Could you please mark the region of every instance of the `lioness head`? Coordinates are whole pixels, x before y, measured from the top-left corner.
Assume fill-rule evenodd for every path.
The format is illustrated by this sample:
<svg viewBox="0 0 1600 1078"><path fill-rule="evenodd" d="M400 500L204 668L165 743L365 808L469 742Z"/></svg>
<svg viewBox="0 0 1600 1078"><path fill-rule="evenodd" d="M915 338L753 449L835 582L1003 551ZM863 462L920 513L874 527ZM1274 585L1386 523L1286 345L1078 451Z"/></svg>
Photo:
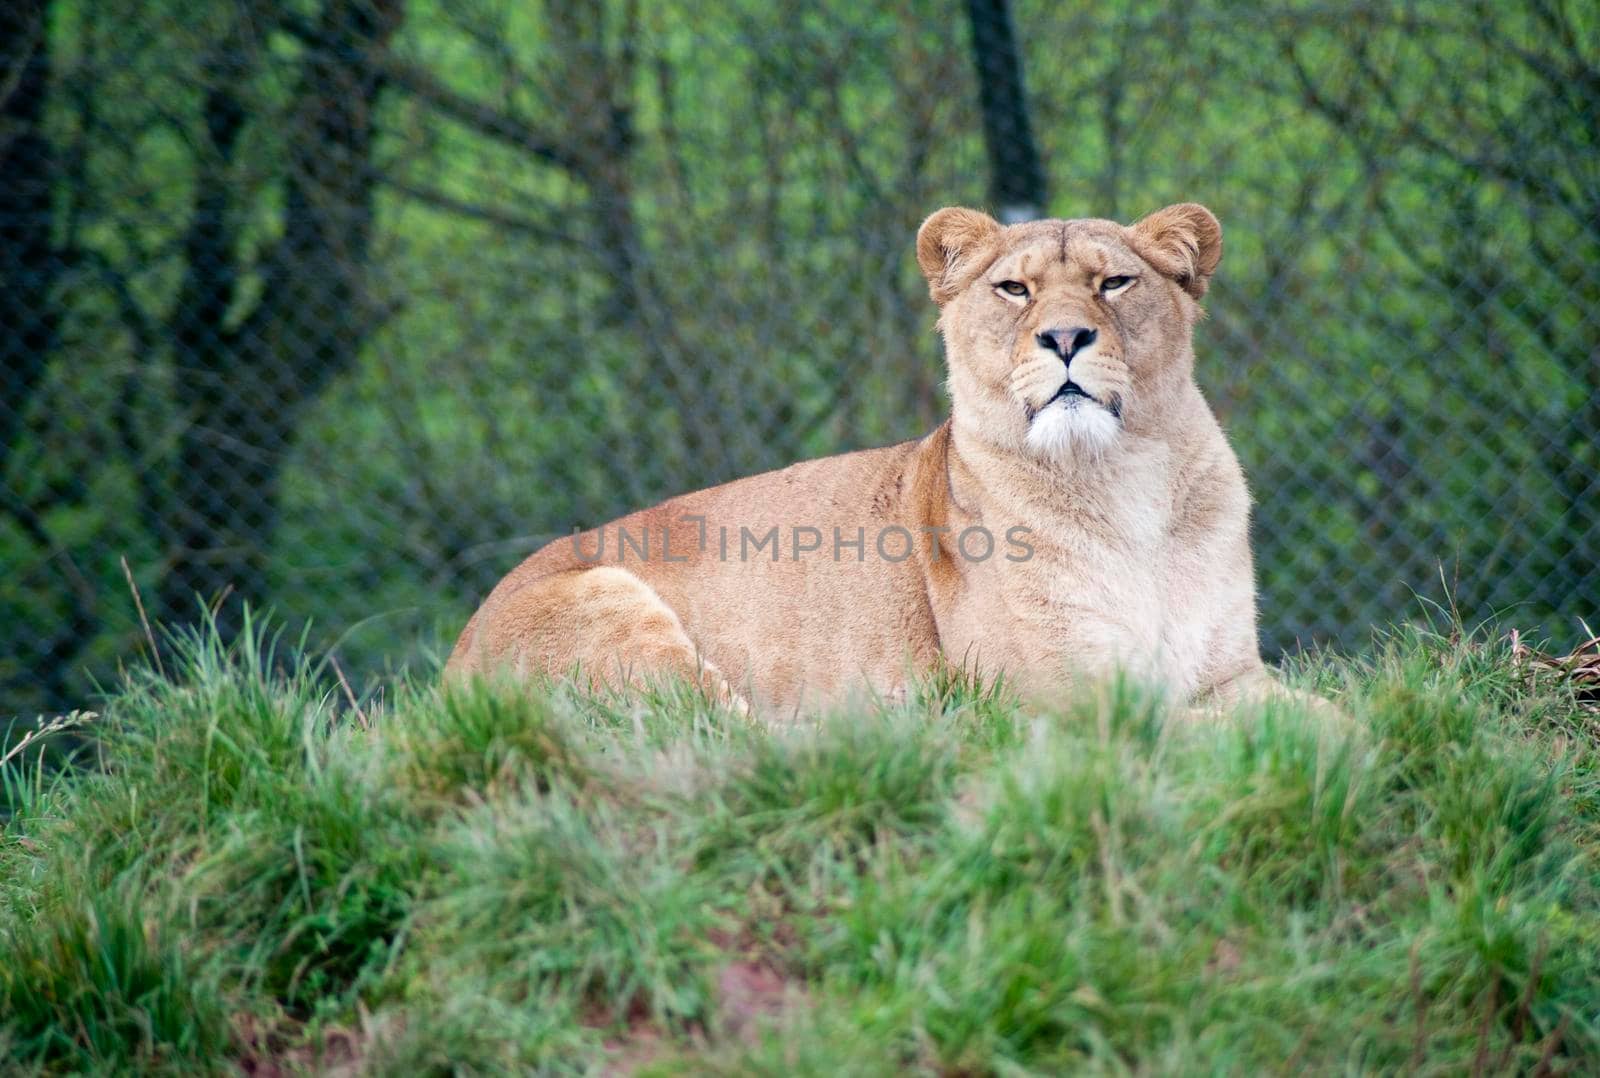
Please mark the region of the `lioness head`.
<svg viewBox="0 0 1600 1078"><path fill-rule="evenodd" d="M992 443L1048 460L1072 453L1101 454L1125 432L1161 427L1162 413L1192 379L1191 329L1203 313L1198 303L1221 257L1221 227L1209 210L1193 203L1169 206L1128 227L1101 219L1044 220L1004 227L984 213L964 208L941 209L923 222L916 243L919 263L941 312L938 325L946 341L955 424Z"/></svg>

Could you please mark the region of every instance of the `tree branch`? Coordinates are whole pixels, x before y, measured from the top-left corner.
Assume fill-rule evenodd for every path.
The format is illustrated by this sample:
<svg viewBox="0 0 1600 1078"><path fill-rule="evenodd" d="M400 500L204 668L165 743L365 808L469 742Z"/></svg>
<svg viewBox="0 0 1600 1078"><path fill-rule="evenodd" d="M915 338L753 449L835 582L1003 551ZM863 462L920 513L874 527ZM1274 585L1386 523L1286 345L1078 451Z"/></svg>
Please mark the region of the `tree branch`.
<svg viewBox="0 0 1600 1078"><path fill-rule="evenodd" d="M581 159L560 141L537 129L528 122L451 89L431 73L417 65L390 58L382 65L383 73L393 86L414 96L442 115L477 133L518 148L545 162L563 169L581 178L585 172Z"/></svg>
<svg viewBox="0 0 1600 1078"><path fill-rule="evenodd" d="M546 241L586 249L590 244L585 240L496 207L468 202L434 189L410 183L392 176L380 176L380 181L397 193L431 207L474 220L480 221Z"/></svg>

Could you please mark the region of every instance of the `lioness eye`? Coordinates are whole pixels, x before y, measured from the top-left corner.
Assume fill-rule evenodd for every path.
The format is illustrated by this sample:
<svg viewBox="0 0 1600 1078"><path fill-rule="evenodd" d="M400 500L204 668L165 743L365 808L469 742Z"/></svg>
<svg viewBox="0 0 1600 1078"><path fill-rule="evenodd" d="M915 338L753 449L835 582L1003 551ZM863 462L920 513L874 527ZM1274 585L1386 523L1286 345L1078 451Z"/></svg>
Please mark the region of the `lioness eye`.
<svg viewBox="0 0 1600 1078"><path fill-rule="evenodd" d="M1129 276L1112 276L1104 279L1099 290L1104 294L1109 294L1120 290L1132 282L1133 278Z"/></svg>
<svg viewBox="0 0 1600 1078"><path fill-rule="evenodd" d="M1026 285L1016 281L1008 280L1000 282L996 286L997 288L1008 295L1020 297L1025 297L1029 294Z"/></svg>

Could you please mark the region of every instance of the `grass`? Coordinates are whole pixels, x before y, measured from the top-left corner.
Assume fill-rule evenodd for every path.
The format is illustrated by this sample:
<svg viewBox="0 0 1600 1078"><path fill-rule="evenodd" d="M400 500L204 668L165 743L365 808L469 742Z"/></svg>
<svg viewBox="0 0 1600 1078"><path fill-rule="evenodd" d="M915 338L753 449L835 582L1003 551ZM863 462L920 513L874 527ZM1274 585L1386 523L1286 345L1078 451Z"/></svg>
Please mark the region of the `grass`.
<svg viewBox="0 0 1600 1078"><path fill-rule="evenodd" d="M48 738L14 751L0 774L13 813L0 830L0 1060L6 1073L324 1071L419 1074L638 1071L661 1074L1596 1072L1600 1067L1600 732L1587 665L1541 657L1520 640L1403 630L1362 660L1303 659L1292 676L1338 697L1356 723L1338 730L1284 705L1199 727L1168 720L1158 699L1123 681L1086 689L1053 714L1023 709L1000 687L940 670L900 702L778 730L757 728L677 685L630 697L588 697L562 686L396 684L358 709L317 664L288 658L259 630L230 650L203 633L183 639L168 673L137 671L101 706L90 747L67 769L38 766Z"/></svg>

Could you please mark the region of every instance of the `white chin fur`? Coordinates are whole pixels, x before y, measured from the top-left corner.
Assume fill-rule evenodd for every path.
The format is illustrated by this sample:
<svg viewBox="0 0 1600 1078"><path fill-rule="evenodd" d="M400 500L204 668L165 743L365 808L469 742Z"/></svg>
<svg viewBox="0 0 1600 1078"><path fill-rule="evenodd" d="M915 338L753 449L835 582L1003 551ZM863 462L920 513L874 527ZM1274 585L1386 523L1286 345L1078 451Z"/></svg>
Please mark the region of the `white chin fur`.
<svg viewBox="0 0 1600 1078"><path fill-rule="evenodd" d="M1038 413L1030 423L1026 438L1029 449L1041 457L1054 458L1078 454L1099 457L1112 443L1118 434L1120 423L1104 407L1081 398L1054 401Z"/></svg>

